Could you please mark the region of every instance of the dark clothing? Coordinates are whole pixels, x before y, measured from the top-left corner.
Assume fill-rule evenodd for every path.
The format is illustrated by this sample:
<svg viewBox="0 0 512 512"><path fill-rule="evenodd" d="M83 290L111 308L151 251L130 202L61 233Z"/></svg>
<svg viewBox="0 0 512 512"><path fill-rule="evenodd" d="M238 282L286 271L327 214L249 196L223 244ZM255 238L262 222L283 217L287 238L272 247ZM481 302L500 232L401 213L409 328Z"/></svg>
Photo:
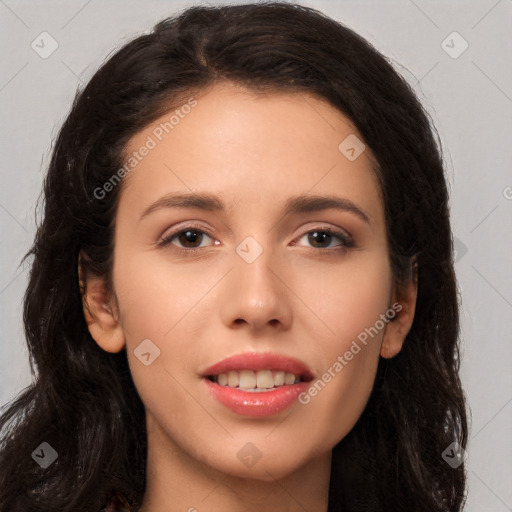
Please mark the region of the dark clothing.
<svg viewBox="0 0 512 512"><path fill-rule="evenodd" d="M115 491L116 492L112 492L105 506L101 508L99 512L130 512L131 510L130 506L125 497L119 492Z"/></svg>

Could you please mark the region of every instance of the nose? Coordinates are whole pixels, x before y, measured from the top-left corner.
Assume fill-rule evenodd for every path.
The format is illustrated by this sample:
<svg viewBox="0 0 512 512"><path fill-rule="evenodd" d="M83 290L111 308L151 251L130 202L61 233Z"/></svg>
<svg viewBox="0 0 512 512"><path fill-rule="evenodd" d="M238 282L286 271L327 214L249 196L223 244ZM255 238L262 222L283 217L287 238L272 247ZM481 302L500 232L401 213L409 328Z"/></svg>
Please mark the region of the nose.
<svg viewBox="0 0 512 512"><path fill-rule="evenodd" d="M287 282L290 278L272 260L267 250L263 252L253 263L248 263L240 258L235 262L235 266L227 277L225 284L219 297L221 321L228 327L232 329L249 329L255 332L284 330L289 328L292 314L291 309L290 286Z"/></svg>

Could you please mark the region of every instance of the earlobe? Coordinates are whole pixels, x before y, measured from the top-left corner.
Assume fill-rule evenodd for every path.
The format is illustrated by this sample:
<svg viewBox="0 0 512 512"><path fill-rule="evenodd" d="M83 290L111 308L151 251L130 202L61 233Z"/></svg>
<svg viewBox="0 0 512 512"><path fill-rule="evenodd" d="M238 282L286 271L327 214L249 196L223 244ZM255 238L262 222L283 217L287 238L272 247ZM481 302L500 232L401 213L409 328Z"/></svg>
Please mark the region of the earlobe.
<svg viewBox="0 0 512 512"><path fill-rule="evenodd" d="M417 264L413 259L412 266L412 275L407 284L400 287L400 293L393 292L393 309L395 313L394 317L390 319L386 326L380 353L381 357L388 359L396 356L401 350L406 337L410 330L414 319L417 297Z"/></svg>
<svg viewBox="0 0 512 512"><path fill-rule="evenodd" d="M108 352L115 353L119 352L125 347L125 340L124 335L113 300L107 292L104 279L90 274L83 271L81 258L79 258L78 272L79 274L79 283L82 300L83 310L86 322L91 336L102 349Z"/></svg>

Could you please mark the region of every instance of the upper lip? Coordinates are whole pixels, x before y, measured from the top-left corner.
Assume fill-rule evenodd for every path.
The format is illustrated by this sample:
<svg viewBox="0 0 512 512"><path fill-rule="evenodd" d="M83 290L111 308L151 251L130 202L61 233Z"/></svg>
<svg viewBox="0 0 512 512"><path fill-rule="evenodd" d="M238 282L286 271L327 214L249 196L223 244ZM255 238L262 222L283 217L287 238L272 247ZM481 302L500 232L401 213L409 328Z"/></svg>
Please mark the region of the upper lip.
<svg viewBox="0 0 512 512"><path fill-rule="evenodd" d="M283 371L286 373L292 373L297 376L301 377L303 381L309 381L313 379L313 373L305 364L297 359L287 356L279 354L267 353L256 353L252 352L235 355L227 358L207 368L201 375L204 377L213 376L232 371L251 370L255 371L262 370L268 370Z"/></svg>

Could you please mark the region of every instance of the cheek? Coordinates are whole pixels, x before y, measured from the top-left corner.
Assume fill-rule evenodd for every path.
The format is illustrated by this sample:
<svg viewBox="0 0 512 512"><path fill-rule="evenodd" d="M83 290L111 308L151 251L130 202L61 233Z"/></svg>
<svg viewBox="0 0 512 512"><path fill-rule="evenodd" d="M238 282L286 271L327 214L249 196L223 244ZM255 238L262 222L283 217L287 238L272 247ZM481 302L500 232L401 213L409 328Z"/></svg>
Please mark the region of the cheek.
<svg viewBox="0 0 512 512"><path fill-rule="evenodd" d="M351 342L367 329L371 328L378 322L379 334L382 334L382 321L378 320L389 308L392 295L392 279L391 272L387 259L373 254L368 254L357 258L347 259L347 262L338 266L324 267L319 266L314 271L306 271L296 280L295 289L298 295L305 298L305 302L313 315L303 315L310 323L308 330L312 329L313 321L317 324L317 339L322 340L322 352L331 356L349 349Z"/></svg>
<svg viewBox="0 0 512 512"><path fill-rule="evenodd" d="M148 337L157 343L172 335L173 330L196 302L200 296L205 295L211 285L208 280L202 280L194 278L194 274L179 268L173 270L165 258L149 258L142 252L140 255L129 258L120 257L116 262L114 270L114 286L119 305L120 321L127 337L127 343L130 347Z"/></svg>
<svg viewBox="0 0 512 512"><path fill-rule="evenodd" d="M355 424L363 411L372 389L379 360L380 348L386 324L382 319L391 305L392 275L386 259L376 259L365 265L340 267L337 271L318 275L315 280L317 287L312 286L304 281L304 285L308 287L308 302L322 320L323 326L316 321L322 335L317 337L315 360L320 364L315 368L317 375L307 393L299 399L307 411L303 416L309 431L316 432L319 439L324 439L325 445L332 446L345 436Z"/></svg>
<svg viewBox="0 0 512 512"><path fill-rule="evenodd" d="M180 410L185 418L190 414L197 414L197 406L188 393L188 387L197 373L197 360L205 361L208 348L196 332L200 327L207 328L204 305L207 301L200 300L207 296L214 282L209 268L203 273L187 271L183 268L170 269L169 263L163 258L149 258L142 253L129 258L119 255L114 266L114 286L119 307L120 322L124 331L128 359L134 382L146 407L151 410L167 409L172 416L172 410ZM148 352L150 356L140 357ZM138 347L145 347L143 351Z"/></svg>

